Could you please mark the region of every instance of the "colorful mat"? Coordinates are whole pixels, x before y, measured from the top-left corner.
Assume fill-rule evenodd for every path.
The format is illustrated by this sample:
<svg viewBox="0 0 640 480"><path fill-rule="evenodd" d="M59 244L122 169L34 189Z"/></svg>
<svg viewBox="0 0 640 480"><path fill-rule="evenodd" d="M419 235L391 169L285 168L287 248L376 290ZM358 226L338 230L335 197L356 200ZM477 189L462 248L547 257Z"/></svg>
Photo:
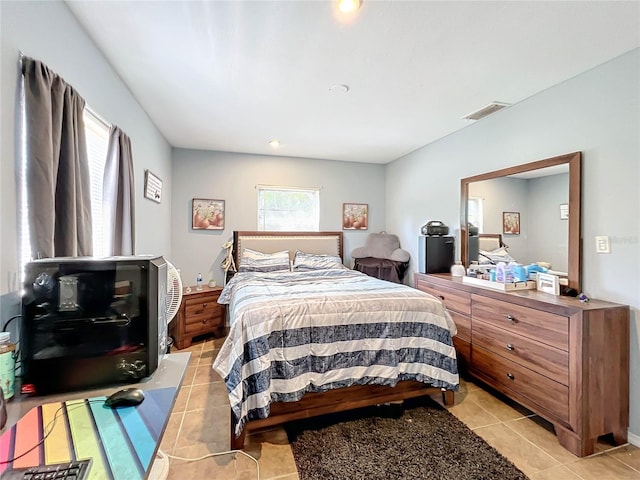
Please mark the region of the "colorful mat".
<svg viewBox="0 0 640 480"><path fill-rule="evenodd" d="M112 408L104 406L105 396L78 400L46 404L32 409L0 437L0 474L8 468L18 468L65 462L89 458L93 458L93 463L88 475L88 480L132 480L143 479L150 468L173 405L177 389L171 387L145 391L145 400L137 406Z"/></svg>

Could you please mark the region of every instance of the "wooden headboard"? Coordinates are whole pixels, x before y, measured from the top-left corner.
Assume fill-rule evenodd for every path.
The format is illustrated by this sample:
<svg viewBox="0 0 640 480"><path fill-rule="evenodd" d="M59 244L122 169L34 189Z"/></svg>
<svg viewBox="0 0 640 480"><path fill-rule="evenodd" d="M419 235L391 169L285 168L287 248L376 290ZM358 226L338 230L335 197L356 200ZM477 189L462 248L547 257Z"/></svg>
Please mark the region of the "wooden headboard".
<svg viewBox="0 0 640 480"><path fill-rule="evenodd" d="M343 260L343 232L280 232L258 231L234 231L233 238L233 253L236 266L240 266L240 259L243 249L247 248L265 253L271 253L288 250L293 257L297 249L306 253L339 255Z"/></svg>

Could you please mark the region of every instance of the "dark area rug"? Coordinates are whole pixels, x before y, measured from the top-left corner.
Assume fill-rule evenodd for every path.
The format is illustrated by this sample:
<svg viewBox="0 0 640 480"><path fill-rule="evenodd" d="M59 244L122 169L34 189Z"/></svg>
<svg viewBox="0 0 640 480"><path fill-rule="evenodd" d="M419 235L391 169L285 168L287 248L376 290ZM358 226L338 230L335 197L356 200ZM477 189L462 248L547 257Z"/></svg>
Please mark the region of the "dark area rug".
<svg viewBox="0 0 640 480"><path fill-rule="evenodd" d="M327 480L331 479L352 480L360 479L372 480L421 479L432 480L527 480L526 476L509 461L454 416L431 399L427 397L422 399L407 401L402 405L384 405L297 421L285 425L291 444L300 480Z"/></svg>

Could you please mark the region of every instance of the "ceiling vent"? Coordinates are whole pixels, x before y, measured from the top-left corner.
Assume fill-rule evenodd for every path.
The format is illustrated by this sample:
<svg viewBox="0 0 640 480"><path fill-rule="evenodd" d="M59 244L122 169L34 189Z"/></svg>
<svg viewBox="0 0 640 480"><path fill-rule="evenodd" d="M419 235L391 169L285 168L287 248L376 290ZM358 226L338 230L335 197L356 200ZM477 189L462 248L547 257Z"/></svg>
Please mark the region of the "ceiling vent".
<svg viewBox="0 0 640 480"><path fill-rule="evenodd" d="M470 113L462 117L462 119L473 120L478 120L511 105L507 103L499 102L494 101L478 110Z"/></svg>

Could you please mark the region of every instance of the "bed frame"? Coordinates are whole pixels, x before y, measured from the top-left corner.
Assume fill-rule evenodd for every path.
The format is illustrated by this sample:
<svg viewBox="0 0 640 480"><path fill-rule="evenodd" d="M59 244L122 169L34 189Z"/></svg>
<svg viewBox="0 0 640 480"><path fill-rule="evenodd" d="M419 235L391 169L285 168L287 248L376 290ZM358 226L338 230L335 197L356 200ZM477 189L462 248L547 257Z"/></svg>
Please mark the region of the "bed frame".
<svg viewBox="0 0 640 480"><path fill-rule="evenodd" d="M418 381L401 381L394 387L375 385L360 385L319 393L308 393L298 402L272 402L269 417L250 421L246 423L240 437L235 436L235 420L231 412L231 449L244 449L245 437L248 431L274 426L295 420L385 403L398 401L426 395L441 395L445 405L453 405L455 392L437 387L432 387ZM234 231L234 258L238 267L243 248L248 248L266 253L272 253L288 249L293 255L297 249L308 253L340 255L343 259L343 232L276 232Z"/></svg>

